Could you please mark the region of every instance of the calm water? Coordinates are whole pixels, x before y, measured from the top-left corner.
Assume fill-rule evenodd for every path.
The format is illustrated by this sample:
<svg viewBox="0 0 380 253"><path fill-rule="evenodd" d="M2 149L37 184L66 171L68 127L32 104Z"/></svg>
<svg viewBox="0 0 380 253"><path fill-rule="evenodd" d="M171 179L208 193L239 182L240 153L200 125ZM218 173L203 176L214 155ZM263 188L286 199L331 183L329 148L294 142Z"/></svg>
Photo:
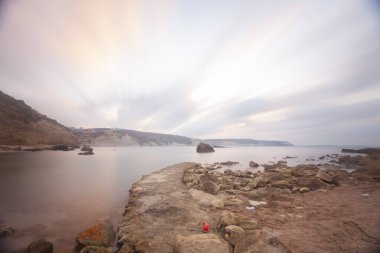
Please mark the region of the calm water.
<svg viewBox="0 0 380 253"><path fill-rule="evenodd" d="M78 156L77 151L63 152L58 151L28 152L0 153L0 222L16 228L18 232L13 236L0 240L0 252L10 252L17 251L28 245L33 239L44 238L53 242L56 252L74 252L76 234L100 219L111 218L116 228L123 211L131 184L142 177L141 176L173 164L187 161L203 163L221 162L229 160L241 162L237 169L247 169L250 159L260 163L276 162L286 156L297 156L297 159L289 159L288 164L304 163L306 158L317 158L322 155L340 153L340 148L324 147L240 147L217 149L215 153L199 154L195 152L195 147L135 147L99 148L95 147L95 156Z"/></svg>

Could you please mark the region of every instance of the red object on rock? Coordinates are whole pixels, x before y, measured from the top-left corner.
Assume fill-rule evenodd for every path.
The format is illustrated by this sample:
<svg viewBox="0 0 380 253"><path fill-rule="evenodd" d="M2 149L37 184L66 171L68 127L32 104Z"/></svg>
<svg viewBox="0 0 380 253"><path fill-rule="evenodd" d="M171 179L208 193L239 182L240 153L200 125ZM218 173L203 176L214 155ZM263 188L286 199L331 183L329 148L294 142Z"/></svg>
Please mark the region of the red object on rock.
<svg viewBox="0 0 380 253"><path fill-rule="evenodd" d="M210 225L206 222L203 222L202 229L203 232L208 232L209 230Z"/></svg>

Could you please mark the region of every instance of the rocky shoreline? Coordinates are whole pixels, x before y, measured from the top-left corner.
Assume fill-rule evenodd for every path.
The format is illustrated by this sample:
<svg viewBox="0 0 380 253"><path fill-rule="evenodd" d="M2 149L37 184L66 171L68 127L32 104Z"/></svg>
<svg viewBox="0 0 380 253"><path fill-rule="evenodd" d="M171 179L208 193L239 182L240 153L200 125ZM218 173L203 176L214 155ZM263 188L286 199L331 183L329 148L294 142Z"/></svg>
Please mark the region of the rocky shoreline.
<svg viewBox="0 0 380 253"><path fill-rule="evenodd" d="M291 168L284 162L266 166L263 172L220 170L233 162L203 165L192 163L184 163L171 166L146 176L132 186L128 203L122 220L118 228L118 244L121 248L119 252L127 253L142 252L180 253L185 252L231 252L235 253L252 252L380 252L380 174L380 157L377 153L366 156L346 156L336 157L336 166L322 170L317 165L301 165ZM352 174L343 169L348 166L355 166L356 170ZM211 226L207 233L201 229L205 222Z"/></svg>
<svg viewBox="0 0 380 253"><path fill-rule="evenodd" d="M322 158L328 158L329 163L288 166L286 160L275 163L261 165L251 160L245 171L231 170L238 162L227 161L210 164L184 163L176 164L145 176L131 186L128 202L116 232L110 220L104 220L78 233L76 239L77 245L76 252L87 253L146 253L150 252L165 253L205 252L218 253L240 253L259 252L278 253L301 252L357 252L374 253L380 251L380 185L380 154L371 150L368 155L327 155ZM53 253L53 244L41 238L32 242L22 253ZM15 234L15 229L1 224L0 229L0 238ZM92 147L84 146L82 151L92 154Z"/></svg>

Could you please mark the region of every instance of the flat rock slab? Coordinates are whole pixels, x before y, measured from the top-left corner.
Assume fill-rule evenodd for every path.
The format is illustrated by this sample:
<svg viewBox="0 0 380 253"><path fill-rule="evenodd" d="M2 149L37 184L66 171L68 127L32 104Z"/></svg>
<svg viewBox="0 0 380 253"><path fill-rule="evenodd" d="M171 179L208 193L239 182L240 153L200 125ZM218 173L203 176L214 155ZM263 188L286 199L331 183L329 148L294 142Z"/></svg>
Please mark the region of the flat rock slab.
<svg viewBox="0 0 380 253"><path fill-rule="evenodd" d="M180 163L143 177L142 179L133 185L130 191L130 197L122 220L119 226L119 244L123 244L134 251L141 252L179 253L188 252L189 248L197 249L193 252L211 252L226 253L230 252L230 247L228 243L222 239L215 229L217 224L212 222L207 213L203 211L197 200L190 194L188 189L182 182L182 177L185 169L193 167L197 165L196 163ZM201 227L202 220L211 223L211 228L210 232L206 234L202 232Z"/></svg>

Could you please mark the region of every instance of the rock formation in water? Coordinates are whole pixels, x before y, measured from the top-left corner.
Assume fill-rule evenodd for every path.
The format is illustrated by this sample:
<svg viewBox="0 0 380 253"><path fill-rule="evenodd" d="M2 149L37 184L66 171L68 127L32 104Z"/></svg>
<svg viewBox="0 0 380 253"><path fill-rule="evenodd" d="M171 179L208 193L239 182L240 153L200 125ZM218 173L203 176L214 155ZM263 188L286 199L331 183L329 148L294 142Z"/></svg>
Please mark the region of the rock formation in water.
<svg viewBox="0 0 380 253"><path fill-rule="evenodd" d="M197 145L196 150L199 153L206 153L215 152L215 151L209 144L202 142L201 142Z"/></svg>
<svg viewBox="0 0 380 253"><path fill-rule="evenodd" d="M33 145L46 144L50 145L59 144L78 144L78 138L72 133L70 129L60 124L56 121L45 116L33 109L22 101L14 98L0 91L0 145Z"/></svg>

